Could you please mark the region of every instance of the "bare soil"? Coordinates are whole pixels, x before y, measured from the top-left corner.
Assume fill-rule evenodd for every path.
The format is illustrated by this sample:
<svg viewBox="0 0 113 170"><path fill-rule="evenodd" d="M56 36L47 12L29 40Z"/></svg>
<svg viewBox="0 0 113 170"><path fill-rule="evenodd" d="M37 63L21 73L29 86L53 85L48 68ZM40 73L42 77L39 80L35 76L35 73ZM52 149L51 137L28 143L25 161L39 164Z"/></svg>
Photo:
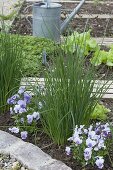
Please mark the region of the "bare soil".
<svg viewBox="0 0 113 170"><path fill-rule="evenodd" d="M79 32L83 32L85 27L86 27L86 30L91 29L91 35L95 37L103 37L104 35L104 34L108 37L113 37L113 18L109 19L101 19L97 17L92 19L76 18L71 21L68 27L69 30L78 30ZM11 30L11 33L18 33L24 35L32 35L32 16L27 16L28 14L32 14L32 10L33 2L24 2L24 3L21 9L20 10L18 17L14 20ZM113 4L107 3L109 4L100 4L100 3L96 5L94 2L94 4L90 3L91 4L85 3L87 4L84 4L79 13L80 14L91 14L89 15L96 14L111 14L113 9ZM78 4L70 3L62 3L62 13L64 17L62 19L62 23L67 13L66 10L68 10L73 8Z"/></svg>
<svg viewBox="0 0 113 170"><path fill-rule="evenodd" d="M94 14L112 14L113 12L113 2L112 4L108 3L107 4L95 3L85 3L80 10L79 13L84 14L84 13L87 14L91 14L89 15ZM25 2L22 7L20 11L20 13L25 14L30 14L32 13L33 3L34 2ZM60 3L62 6L62 11L71 11L79 4L75 3L68 3L64 2L66 3Z"/></svg>

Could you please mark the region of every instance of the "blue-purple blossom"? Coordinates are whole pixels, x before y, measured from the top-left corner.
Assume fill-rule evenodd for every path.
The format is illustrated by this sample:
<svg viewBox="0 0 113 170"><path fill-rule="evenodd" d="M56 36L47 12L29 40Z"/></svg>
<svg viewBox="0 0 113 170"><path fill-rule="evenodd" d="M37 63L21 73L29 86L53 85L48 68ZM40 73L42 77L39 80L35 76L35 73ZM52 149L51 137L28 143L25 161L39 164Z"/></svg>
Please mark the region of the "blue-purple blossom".
<svg viewBox="0 0 113 170"><path fill-rule="evenodd" d="M95 162L99 169L102 169L104 165L102 164L104 164L104 160L103 157L97 157L97 158L96 162Z"/></svg>
<svg viewBox="0 0 113 170"><path fill-rule="evenodd" d="M98 143L98 147L99 149L104 148L105 149L106 148L104 142L103 138L102 140L101 138Z"/></svg>
<svg viewBox="0 0 113 170"><path fill-rule="evenodd" d="M28 124L31 124L33 120L33 115L27 115L27 120Z"/></svg>
<svg viewBox="0 0 113 170"><path fill-rule="evenodd" d="M20 114L23 113L27 112L26 108L21 108L20 106L19 112Z"/></svg>
<svg viewBox="0 0 113 170"><path fill-rule="evenodd" d="M29 104L32 97L31 95L26 92L24 94L24 101L28 104Z"/></svg>
<svg viewBox="0 0 113 170"><path fill-rule="evenodd" d="M90 148L94 147L97 143L96 141L89 138L87 138L86 141L86 146L88 146Z"/></svg>
<svg viewBox="0 0 113 170"><path fill-rule="evenodd" d="M40 113L38 112L34 112L32 115L34 119L39 120L40 118Z"/></svg>
<svg viewBox="0 0 113 170"><path fill-rule="evenodd" d="M71 148L67 146L65 150L67 155L70 155L71 151Z"/></svg>
<svg viewBox="0 0 113 170"><path fill-rule="evenodd" d="M89 138L94 139L96 134L96 132L92 130L90 131L89 129L88 136Z"/></svg>
<svg viewBox="0 0 113 170"><path fill-rule="evenodd" d="M9 132L10 131L13 133L17 133L15 134L19 133L19 128L15 127L11 127L13 128L9 128Z"/></svg>
<svg viewBox="0 0 113 170"><path fill-rule="evenodd" d="M87 162L90 158L91 160L92 150L91 148L90 148L86 148L84 151L84 158Z"/></svg>
<svg viewBox="0 0 113 170"><path fill-rule="evenodd" d="M19 97L19 95L17 94L13 95L12 97L8 98L7 103L11 105L14 104L16 104L16 99L20 98Z"/></svg>
<svg viewBox="0 0 113 170"><path fill-rule="evenodd" d="M21 134L21 138L24 140L27 138L28 132L26 131L22 131Z"/></svg>
<svg viewBox="0 0 113 170"><path fill-rule="evenodd" d="M74 141L76 145L80 145L82 143L82 139L78 138L80 137L76 137L72 140Z"/></svg>
<svg viewBox="0 0 113 170"><path fill-rule="evenodd" d="M26 108L22 108L19 104L17 105L15 105L13 111L14 109L14 112L18 114L19 112L19 114L23 113L27 111Z"/></svg>
<svg viewBox="0 0 113 170"><path fill-rule="evenodd" d="M96 127L93 127L93 125L90 125L90 127L88 129L84 128L84 125L82 125L79 127L76 125L74 132L72 137L68 138L68 141L73 142L72 145L72 149L74 152L73 147L75 147L75 152L76 150L76 148L81 148L83 151L84 158L86 162L87 165L88 161L88 160L92 159L91 161L93 162L95 160L93 159L96 153L97 151L97 154L99 150L102 150L104 154L104 150L106 149L106 143L107 137L108 139L111 134L111 132L109 124L107 122L106 124L96 123ZM99 169L102 169L104 165L104 159L101 157L97 156L96 162L95 162ZM70 153L71 145L70 147L66 147L66 154L69 155ZM86 147L84 150L84 146L86 145Z"/></svg>
<svg viewBox="0 0 113 170"><path fill-rule="evenodd" d="M20 105L21 108L26 108L26 102L23 100L18 100L17 104Z"/></svg>
<svg viewBox="0 0 113 170"><path fill-rule="evenodd" d="M83 129L83 131L86 135L88 132L88 130L87 129Z"/></svg>
<svg viewBox="0 0 113 170"><path fill-rule="evenodd" d="M20 107L21 109L20 105L15 105L14 107L14 111L15 113L19 113Z"/></svg>
<svg viewBox="0 0 113 170"><path fill-rule="evenodd" d="M19 89L18 94L23 94L25 91L25 86L21 86Z"/></svg>

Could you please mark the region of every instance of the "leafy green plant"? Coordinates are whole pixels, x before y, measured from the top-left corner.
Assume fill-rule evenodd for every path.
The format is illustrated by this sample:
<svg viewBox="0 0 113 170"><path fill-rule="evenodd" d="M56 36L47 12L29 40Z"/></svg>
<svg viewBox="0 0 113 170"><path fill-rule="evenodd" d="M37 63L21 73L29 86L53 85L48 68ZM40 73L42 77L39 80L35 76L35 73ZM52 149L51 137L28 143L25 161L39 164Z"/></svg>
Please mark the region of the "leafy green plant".
<svg viewBox="0 0 113 170"><path fill-rule="evenodd" d="M14 38L9 34L0 34L0 113L2 113L8 110L9 107L7 105L7 98L13 94L17 89L19 86L21 77L22 59L22 44L19 42L21 42L18 36L15 38Z"/></svg>
<svg viewBox="0 0 113 170"><path fill-rule="evenodd" d="M102 90L104 86L107 82L101 86L98 84L94 94L93 90L95 82L95 69L93 65L89 66L86 71L85 68L85 61L86 59L78 46L76 46L75 50L73 53L69 50L68 52L66 48L66 55L64 52L60 51L55 59L53 59L53 67L48 70L45 75L45 83L44 88L39 86L36 90L35 88L35 94L37 95L38 99L42 104L43 106L41 110L41 118L44 130L51 137L55 143L60 144L64 144L69 136L71 131L75 125L86 124L88 124L90 120L91 113L92 113L99 100L102 95L106 90Z"/></svg>
<svg viewBox="0 0 113 170"><path fill-rule="evenodd" d="M103 63L104 64L106 64L108 66L113 66L113 50L111 45L111 48L108 52L103 50L99 50L95 51L95 52L92 58L91 59L91 63L96 66L98 66Z"/></svg>
<svg viewBox="0 0 113 170"><path fill-rule="evenodd" d="M42 65L42 54L43 50L45 50L47 55L47 58L50 58L54 56L54 51L56 51L56 47L57 48L54 43L54 42L51 41L43 38L41 38L30 36L18 36L21 37L17 40L22 44L23 49L22 54L22 59L23 63L22 68L22 74L25 76L39 76L39 75L41 72L43 68ZM17 35L11 35L14 41L16 41L17 37Z"/></svg>
<svg viewBox="0 0 113 170"><path fill-rule="evenodd" d="M47 39L41 38L30 36L21 36L23 43L23 56L24 54L23 59L24 64L23 67L23 72L24 76L39 76L39 75L42 70L42 54L43 50L45 50L47 55L47 59L48 57L50 58L54 55L55 47L55 46L54 42L51 41Z"/></svg>
<svg viewBox="0 0 113 170"><path fill-rule="evenodd" d="M65 42L62 46L62 50L63 49L65 48L65 52L68 52L69 51L73 53L75 50L76 52L76 45L78 45L81 50L86 57L89 53L89 52L93 52L99 50L97 49L101 49L100 48L95 39L91 38L90 34L90 30L87 32L79 33L75 31L72 35L68 36L68 38L66 40L66 45Z"/></svg>
<svg viewBox="0 0 113 170"><path fill-rule="evenodd" d="M90 34L90 29L88 32L80 33L80 34L77 32L76 31L66 39L66 43L67 44L63 43L62 48L67 53L69 51L73 53L76 49L76 46L77 44L84 56L88 56L91 51L92 53L92 58L90 60L93 65L98 66L101 64L106 64L108 66L113 66L113 48L112 44L109 51L101 50L100 51L100 47L97 43L96 40L91 37Z"/></svg>
<svg viewBox="0 0 113 170"><path fill-rule="evenodd" d="M100 104L97 104L92 114L91 115L91 119L95 120L93 119L100 120L106 120L107 118L107 117L106 113L110 112L110 109L107 109L104 105Z"/></svg>

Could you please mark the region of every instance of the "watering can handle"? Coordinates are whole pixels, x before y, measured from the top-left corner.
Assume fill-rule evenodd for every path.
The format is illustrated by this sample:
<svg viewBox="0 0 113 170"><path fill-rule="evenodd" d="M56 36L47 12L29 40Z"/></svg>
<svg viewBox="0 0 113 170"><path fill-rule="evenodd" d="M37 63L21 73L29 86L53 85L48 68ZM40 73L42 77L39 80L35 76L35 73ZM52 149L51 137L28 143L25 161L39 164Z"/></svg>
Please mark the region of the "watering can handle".
<svg viewBox="0 0 113 170"><path fill-rule="evenodd" d="M64 32L68 25L71 20L72 18L73 20L73 18L77 13L85 2L85 0L81 0L79 4L78 4L76 8L74 8L74 9L64 21L61 25L61 29L60 30L61 34Z"/></svg>
<svg viewBox="0 0 113 170"><path fill-rule="evenodd" d="M44 3L48 4L47 5L47 7L50 7L51 0L44 0Z"/></svg>

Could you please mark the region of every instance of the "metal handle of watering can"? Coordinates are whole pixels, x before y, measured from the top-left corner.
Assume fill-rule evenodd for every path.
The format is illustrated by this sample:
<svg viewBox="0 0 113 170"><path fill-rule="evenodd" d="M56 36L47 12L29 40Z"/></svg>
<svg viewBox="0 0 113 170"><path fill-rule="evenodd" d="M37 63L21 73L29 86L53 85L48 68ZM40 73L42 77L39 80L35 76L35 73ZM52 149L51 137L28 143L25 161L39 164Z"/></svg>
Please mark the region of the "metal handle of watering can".
<svg viewBox="0 0 113 170"><path fill-rule="evenodd" d="M74 17L80 9L85 2L85 0L81 0L81 2L77 5L76 9L75 7L74 9L71 13L70 15L69 13L68 19L67 17L61 25L61 29L60 30L61 34L64 32L67 27L69 23Z"/></svg>
<svg viewBox="0 0 113 170"><path fill-rule="evenodd" d="M45 2L47 4L47 8L51 7L50 6L51 0L44 0L44 4Z"/></svg>

